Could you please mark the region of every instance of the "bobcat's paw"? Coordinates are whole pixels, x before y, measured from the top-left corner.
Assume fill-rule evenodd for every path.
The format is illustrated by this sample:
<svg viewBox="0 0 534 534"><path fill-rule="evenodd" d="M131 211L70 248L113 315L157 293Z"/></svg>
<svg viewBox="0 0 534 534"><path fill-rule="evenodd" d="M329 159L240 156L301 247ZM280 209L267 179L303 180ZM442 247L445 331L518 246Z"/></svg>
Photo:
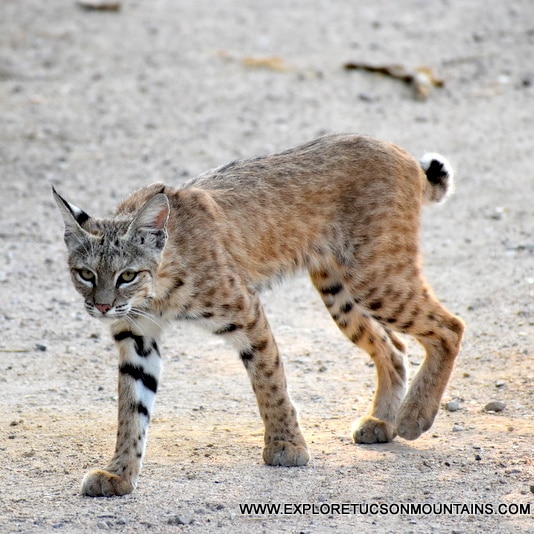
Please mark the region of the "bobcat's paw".
<svg viewBox="0 0 534 534"><path fill-rule="evenodd" d="M95 469L88 472L85 476L82 482L81 491L83 495L94 497L98 497L102 496L107 497L124 495L132 492L135 487L133 483L125 480L121 478L117 475L101 469Z"/></svg>
<svg viewBox="0 0 534 534"><path fill-rule="evenodd" d="M432 425L438 410L427 406L420 406L418 402L415 406L407 403L400 406L396 424L397 435L407 440L415 440L424 432L428 430Z"/></svg>
<svg viewBox="0 0 534 534"><path fill-rule="evenodd" d="M355 443L362 444L368 444L390 442L395 438L396 434L394 425L371 416L364 416L357 421L354 426L352 432L352 436Z"/></svg>
<svg viewBox="0 0 534 534"><path fill-rule="evenodd" d="M309 453L305 445L295 445L289 442L283 441L276 441L264 447L263 454L263 458L266 464L274 466L303 466L307 464L310 458Z"/></svg>

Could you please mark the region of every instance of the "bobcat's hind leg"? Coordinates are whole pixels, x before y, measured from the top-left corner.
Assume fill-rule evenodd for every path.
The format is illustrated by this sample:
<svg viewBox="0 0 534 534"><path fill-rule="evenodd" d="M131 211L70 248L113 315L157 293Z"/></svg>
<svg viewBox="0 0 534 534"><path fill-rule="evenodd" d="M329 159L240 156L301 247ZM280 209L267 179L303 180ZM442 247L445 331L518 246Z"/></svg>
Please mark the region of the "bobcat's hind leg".
<svg viewBox="0 0 534 534"><path fill-rule="evenodd" d="M422 293L416 315L401 328L414 337L422 344L426 351L426 355L417 373L413 379L408 392L399 410L396 426L398 434L405 439L414 440L431 427L438 411L442 396L447 385L454 366L455 360L459 352L464 328L463 322L449 312L433 297L429 291L425 288Z"/></svg>
<svg viewBox="0 0 534 534"><path fill-rule="evenodd" d="M161 371L161 359L158 346L160 329L152 319L135 318L135 325L125 322L115 323L112 327L112 332L119 349L118 414L118 424L115 454L106 469L93 469L86 474L82 482L81 493L88 496L111 496L128 494L135 489L140 471L145 450L148 428Z"/></svg>
<svg viewBox="0 0 534 534"><path fill-rule="evenodd" d="M289 396L283 367L274 338L258 298L254 295L248 295L249 304L245 310L234 317L232 322L216 330L215 334L224 335L238 348L241 359L248 373L256 397L259 410L265 426L263 458L268 465L279 466L299 466L306 465L310 458L306 443L299 426L296 410Z"/></svg>
<svg viewBox="0 0 534 534"><path fill-rule="evenodd" d="M405 394L406 374L404 359L405 349L401 342L396 338L376 320L363 310L339 277L332 273L311 273L311 279L340 330L354 343L370 355L376 367L376 387L372 405L369 414L359 419L353 427L352 436L356 443L366 443L389 442L396 436L395 423L398 408Z"/></svg>
<svg viewBox="0 0 534 534"><path fill-rule="evenodd" d="M414 440L431 427L438 411L441 399L453 369L455 359L459 351L464 326L462 321L451 314L438 302L425 282L419 270L398 267L393 290L391 283L374 288L371 296L365 297L363 304L377 321L398 332L409 334L417 339L426 350L426 355L398 411L396 419L396 430L398 435L406 439Z"/></svg>
<svg viewBox="0 0 534 534"><path fill-rule="evenodd" d="M395 422L398 410L406 391L405 347L394 336L375 321L370 320L371 327L365 329L360 341L352 340L369 353L376 367L376 387L371 408L369 414L356 421L353 427L352 436L356 443L390 442L396 435Z"/></svg>

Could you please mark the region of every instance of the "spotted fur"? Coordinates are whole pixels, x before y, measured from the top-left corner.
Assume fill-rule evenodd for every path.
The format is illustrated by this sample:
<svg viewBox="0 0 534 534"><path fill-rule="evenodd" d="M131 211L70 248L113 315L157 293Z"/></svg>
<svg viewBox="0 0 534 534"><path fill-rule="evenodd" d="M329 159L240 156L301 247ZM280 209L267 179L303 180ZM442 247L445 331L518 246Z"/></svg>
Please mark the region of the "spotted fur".
<svg viewBox="0 0 534 534"><path fill-rule="evenodd" d="M108 320L119 351L119 413L116 451L108 467L87 472L82 484L82 493L93 496L126 494L135 488L141 467L148 427L161 372L159 342L162 329L173 319L196 321L235 346L250 378L265 427L264 461L271 465L298 466L308 463L309 453L288 394L282 361L258 297L258 290L278 278L306 269L336 324L353 343L369 353L376 366L377 386L370 412L356 423L352 435L357 443L388 442L397 435L412 440L431 427L460 346L464 325L438 302L422 277L419 250L419 226L421 203L442 200L452 185L452 170L444 158L434 153L418 162L398 147L369 137L345 134L327 136L278 154L233 163L205 173L179 189L157 183L137 191L120 204L114 218L97 220L53 192L64 221L69 265L75 287L83 296L87 311L94 317ZM395 332L413 335L426 349L426 356L406 395L405 347Z"/></svg>

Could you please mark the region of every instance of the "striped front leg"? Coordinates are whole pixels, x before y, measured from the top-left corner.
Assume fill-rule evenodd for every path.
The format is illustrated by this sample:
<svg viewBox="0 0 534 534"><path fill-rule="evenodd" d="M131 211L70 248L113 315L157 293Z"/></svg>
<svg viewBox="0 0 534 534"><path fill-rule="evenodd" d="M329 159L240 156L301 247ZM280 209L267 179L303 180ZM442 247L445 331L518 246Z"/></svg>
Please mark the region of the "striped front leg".
<svg viewBox="0 0 534 534"><path fill-rule="evenodd" d="M161 359L158 346L160 329L153 324L136 318L135 327L127 323L115 323L112 327L113 336L119 348L118 413L118 427L115 454L106 469L95 469L88 472L82 482L82 494L90 496L104 496L123 495L131 492L136 486L141 467L146 444L147 432L161 372Z"/></svg>

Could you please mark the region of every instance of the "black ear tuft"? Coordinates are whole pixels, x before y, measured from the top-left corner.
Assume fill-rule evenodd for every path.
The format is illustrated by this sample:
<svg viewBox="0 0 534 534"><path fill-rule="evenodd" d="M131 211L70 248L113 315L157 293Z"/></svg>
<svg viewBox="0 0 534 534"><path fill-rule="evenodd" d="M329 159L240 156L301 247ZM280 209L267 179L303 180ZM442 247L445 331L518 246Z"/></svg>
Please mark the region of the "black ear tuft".
<svg viewBox="0 0 534 534"><path fill-rule="evenodd" d="M74 220L80 226L84 224L90 217L86 212L74 205L65 200L55 189L52 185L53 196L62 214L66 224L68 222L65 215L69 214Z"/></svg>

